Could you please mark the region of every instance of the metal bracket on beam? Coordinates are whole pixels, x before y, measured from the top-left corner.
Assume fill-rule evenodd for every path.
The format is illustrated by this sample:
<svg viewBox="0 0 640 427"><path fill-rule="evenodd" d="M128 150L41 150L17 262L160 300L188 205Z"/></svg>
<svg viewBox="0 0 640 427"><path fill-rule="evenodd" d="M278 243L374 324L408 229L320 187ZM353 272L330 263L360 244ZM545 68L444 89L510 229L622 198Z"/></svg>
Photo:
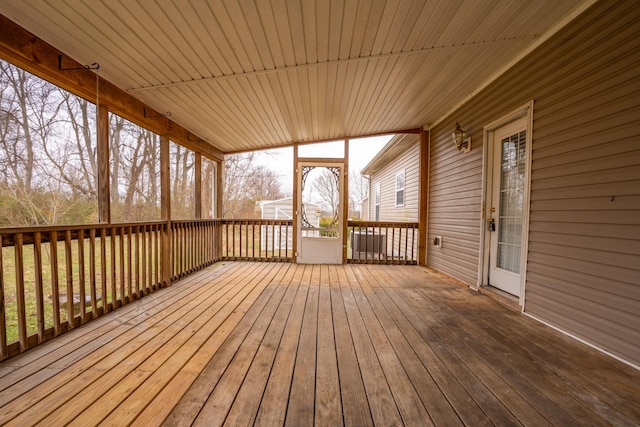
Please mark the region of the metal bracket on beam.
<svg viewBox="0 0 640 427"><path fill-rule="evenodd" d="M147 115L146 107L143 107L143 116L146 118L152 118L167 117L171 116L171 112L162 113L154 115Z"/></svg>
<svg viewBox="0 0 640 427"><path fill-rule="evenodd" d="M63 68L62 63L62 59L63 55L58 55L58 66L59 70L67 71L70 70L96 70L100 67L98 63L93 63L90 65L85 65L82 67Z"/></svg>

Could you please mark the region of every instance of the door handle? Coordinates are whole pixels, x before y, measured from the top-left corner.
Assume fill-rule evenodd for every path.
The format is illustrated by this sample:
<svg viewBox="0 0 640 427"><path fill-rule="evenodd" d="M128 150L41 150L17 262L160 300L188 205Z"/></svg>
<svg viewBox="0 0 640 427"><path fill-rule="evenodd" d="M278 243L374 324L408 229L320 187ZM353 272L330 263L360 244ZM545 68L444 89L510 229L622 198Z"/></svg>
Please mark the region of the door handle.
<svg viewBox="0 0 640 427"><path fill-rule="evenodd" d="M494 218L489 218L488 221L488 230L493 232L494 231L495 231L496 226Z"/></svg>

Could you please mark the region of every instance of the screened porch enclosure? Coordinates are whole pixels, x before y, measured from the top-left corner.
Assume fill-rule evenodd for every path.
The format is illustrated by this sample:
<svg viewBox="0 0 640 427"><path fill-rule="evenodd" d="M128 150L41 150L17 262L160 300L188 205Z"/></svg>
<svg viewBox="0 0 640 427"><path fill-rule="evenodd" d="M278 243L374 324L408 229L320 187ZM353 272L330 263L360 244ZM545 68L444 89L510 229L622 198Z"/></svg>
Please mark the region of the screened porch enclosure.
<svg viewBox="0 0 640 427"><path fill-rule="evenodd" d="M0 0L0 425L488 425L640 425L640 155L638 118L640 109L640 10L634 0L436 1L427 0L315 1L84 1ZM371 179L370 218L355 220L351 187L356 166L355 139L405 134L411 142L396 159L383 149L381 160L394 184L390 190ZM341 195L327 204L305 197L305 169L315 165L331 171ZM290 149L287 169L256 177L259 170L239 161L261 150ZM322 236L334 238L331 258L301 258L302 239ZM260 201L291 197L291 207L258 219ZM312 157L303 149L326 143L337 146ZM289 180L287 191L270 191L276 179ZM417 216L401 216L409 202L417 204ZM234 206L232 192L245 197ZM310 217L302 206L314 202Z"/></svg>
<svg viewBox="0 0 640 427"><path fill-rule="evenodd" d="M477 293L421 266L353 265L312 265L226 261L215 264L30 351L0 364L0 423L4 425L179 425L345 425L349 426L428 425L636 425L640 419L637 400L640 390L638 371L562 335L504 305L484 293Z"/></svg>

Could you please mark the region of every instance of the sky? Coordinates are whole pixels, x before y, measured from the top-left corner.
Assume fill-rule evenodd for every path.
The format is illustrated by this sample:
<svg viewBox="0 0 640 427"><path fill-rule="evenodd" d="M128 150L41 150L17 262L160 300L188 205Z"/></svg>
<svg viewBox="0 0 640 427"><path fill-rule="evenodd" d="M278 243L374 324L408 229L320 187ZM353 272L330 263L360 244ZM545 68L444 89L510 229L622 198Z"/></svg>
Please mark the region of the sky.
<svg viewBox="0 0 640 427"><path fill-rule="evenodd" d="M350 139L349 167L350 171L359 173L370 161L386 144L394 135L381 136L355 139ZM292 176L293 166L292 162L293 150L291 147L269 150L266 152L259 152L259 161L263 164L277 173L284 189L290 193L292 188ZM303 145L299 146L299 157L342 157L342 152L343 140L333 142Z"/></svg>

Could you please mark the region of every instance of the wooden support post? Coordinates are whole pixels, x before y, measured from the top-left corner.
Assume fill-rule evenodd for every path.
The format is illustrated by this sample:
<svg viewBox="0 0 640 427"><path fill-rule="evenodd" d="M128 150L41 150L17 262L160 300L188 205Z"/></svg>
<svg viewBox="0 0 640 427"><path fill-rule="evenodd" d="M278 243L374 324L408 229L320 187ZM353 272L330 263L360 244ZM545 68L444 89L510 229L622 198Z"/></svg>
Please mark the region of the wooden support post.
<svg viewBox="0 0 640 427"><path fill-rule="evenodd" d="M215 194L216 201L215 204L215 218L223 218L223 203L224 181L224 173L223 162L219 161L216 161L216 167L215 171L216 175Z"/></svg>
<svg viewBox="0 0 640 427"><path fill-rule="evenodd" d="M223 161L216 161L215 172L215 208L214 217L221 220L223 216L223 194L224 190ZM216 259L221 259L223 255L222 249L223 247L223 226L221 224L217 232L215 242L215 251L217 254Z"/></svg>
<svg viewBox="0 0 640 427"><path fill-rule="evenodd" d="M342 214L343 219L342 224L342 243L343 247L342 254L342 263L347 264L348 228L349 206L349 139L348 137L344 139L343 181L343 187L341 196L342 200L341 199L343 213Z"/></svg>
<svg viewBox="0 0 640 427"><path fill-rule="evenodd" d="M293 188L293 195L292 200L293 204L292 209L293 232L292 239L292 262L297 263L298 235L299 223L298 218L299 214L298 212L299 198L298 191L299 181L298 148L298 144L293 144L293 158L294 168L292 188Z"/></svg>
<svg viewBox="0 0 640 427"><path fill-rule="evenodd" d="M169 138L166 136L160 136L160 169L161 191L161 218L164 223L161 238L161 276L159 281L161 287L165 287L170 284L172 275L171 266L171 211L170 188L170 159Z"/></svg>
<svg viewBox="0 0 640 427"><path fill-rule="evenodd" d="M98 178L97 176L99 223L111 223L110 210L110 162L109 139L109 111L106 105L102 104L97 105L97 150Z"/></svg>
<svg viewBox="0 0 640 427"><path fill-rule="evenodd" d="M196 151L195 156L194 181L194 206L195 210L194 214L194 218L198 219L202 219L202 154Z"/></svg>
<svg viewBox="0 0 640 427"><path fill-rule="evenodd" d="M428 130L421 132L420 146L419 178L419 215L418 238L419 243L418 252L418 265L427 265L428 261L427 255L428 251L428 238L429 194L429 165L430 149L429 145L430 139L430 134Z"/></svg>

